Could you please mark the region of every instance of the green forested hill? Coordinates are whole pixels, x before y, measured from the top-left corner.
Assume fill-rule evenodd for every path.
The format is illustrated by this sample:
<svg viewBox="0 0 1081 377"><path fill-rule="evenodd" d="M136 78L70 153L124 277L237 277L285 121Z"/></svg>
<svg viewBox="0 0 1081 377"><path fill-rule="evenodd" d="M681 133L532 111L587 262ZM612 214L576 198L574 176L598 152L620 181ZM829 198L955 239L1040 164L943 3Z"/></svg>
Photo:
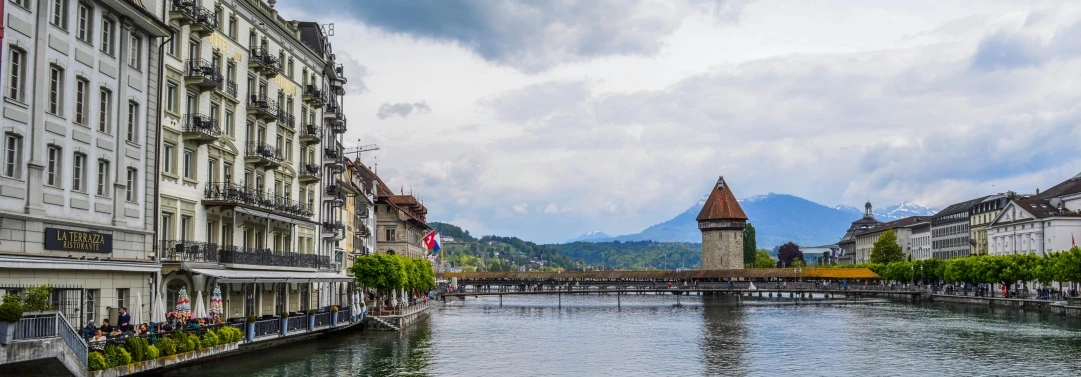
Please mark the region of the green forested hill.
<svg viewBox="0 0 1081 377"><path fill-rule="evenodd" d="M464 230L457 226L447 223L435 222L431 222L426 224L428 225L440 235L453 237L456 241L469 242L475 242L476 238L469 234L468 230Z"/></svg>
<svg viewBox="0 0 1081 377"><path fill-rule="evenodd" d="M631 270L662 269L672 269L683 268L696 269L701 263L701 243L640 241L628 242L613 242L577 242L564 244L544 245L561 251L563 255L572 258L580 258L590 265L600 268Z"/></svg>

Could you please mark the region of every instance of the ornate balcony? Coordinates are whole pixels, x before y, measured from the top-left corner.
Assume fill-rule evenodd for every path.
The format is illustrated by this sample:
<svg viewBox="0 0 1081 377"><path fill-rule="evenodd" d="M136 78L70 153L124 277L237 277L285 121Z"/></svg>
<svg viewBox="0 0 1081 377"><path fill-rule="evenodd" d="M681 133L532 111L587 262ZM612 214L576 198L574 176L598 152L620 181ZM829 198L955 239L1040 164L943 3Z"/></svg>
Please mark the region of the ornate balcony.
<svg viewBox="0 0 1081 377"><path fill-rule="evenodd" d="M184 64L184 78L187 83L196 85L204 89L217 88L223 86L224 78L219 68L208 61L204 59L193 59L191 60L186 60Z"/></svg>
<svg viewBox="0 0 1081 377"><path fill-rule="evenodd" d="M280 267L312 268L319 269L329 269L333 267L330 257L323 255L273 251L269 249L247 248L235 246L221 248L220 254L220 263L227 264L239 264Z"/></svg>
<svg viewBox="0 0 1081 377"><path fill-rule="evenodd" d="M212 142L221 137L221 129L219 128L218 121L210 116L196 113L197 114L188 114L183 117L182 122L182 132L185 140L191 140L201 144Z"/></svg>
<svg viewBox="0 0 1081 377"><path fill-rule="evenodd" d="M232 183L212 182L206 184L203 205L219 205L234 206L239 205L259 209L278 214L307 219L315 215L310 205L270 193L262 192L249 187Z"/></svg>
<svg viewBox="0 0 1081 377"><path fill-rule="evenodd" d="M285 126L291 129L295 129L295 117L291 114L286 111L286 109L279 109L278 121L279 125Z"/></svg>
<svg viewBox="0 0 1081 377"><path fill-rule="evenodd" d="M346 119L345 114L339 113L336 117L330 119L329 118L327 122L332 132L338 134L344 134L347 130Z"/></svg>
<svg viewBox="0 0 1081 377"><path fill-rule="evenodd" d="M301 142L307 144L317 144L321 142L322 134L322 129L318 125L310 124L302 125L299 137Z"/></svg>
<svg viewBox="0 0 1081 377"><path fill-rule="evenodd" d="M345 94L343 84L340 80L330 80L329 90L332 94L341 96Z"/></svg>
<svg viewBox="0 0 1081 377"><path fill-rule="evenodd" d="M362 237L366 238L371 236L371 232L368 227L364 226L360 226L356 227L354 232L356 236Z"/></svg>
<svg viewBox="0 0 1081 377"><path fill-rule="evenodd" d="M183 240L163 240L161 247L161 260L164 262L217 262L219 257L218 252L218 245L213 243Z"/></svg>
<svg viewBox="0 0 1081 377"><path fill-rule="evenodd" d="M368 206L362 206L358 208L355 208L354 213L357 219L364 219L368 217L370 213L367 207ZM355 201L358 203L363 203L363 201L359 200Z"/></svg>
<svg viewBox="0 0 1081 377"><path fill-rule="evenodd" d="M310 84L306 86L303 96L303 100L309 102L313 108L321 108L326 104L327 100L326 95L317 85Z"/></svg>
<svg viewBox="0 0 1081 377"><path fill-rule="evenodd" d="M200 37L206 36L218 28L216 13L204 7L198 5L197 1L193 0L173 0L169 16L171 20L176 20L182 25L190 25L191 32L196 34Z"/></svg>
<svg viewBox="0 0 1081 377"><path fill-rule="evenodd" d="M336 172L340 172L344 171L344 163L342 160L342 153L336 148L324 148L325 154L325 158L324 165Z"/></svg>
<svg viewBox="0 0 1081 377"><path fill-rule="evenodd" d="M340 206L344 204L346 197L344 190L341 185L336 183L327 186L324 191L324 199L331 201L332 205L336 206Z"/></svg>
<svg viewBox="0 0 1081 377"><path fill-rule="evenodd" d="M322 232L324 238L329 238L335 240L341 240L345 238L345 233L346 225L338 221L324 221L322 224Z"/></svg>
<svg viewBox="0 0 1081 377"><path fill-rule="evenodd" d="M275 76L281 72L281 65L278 57L271 55L266 49L260 48L254 48L250 50L249 63L249 67L254 68L260 71L265 75L272 77Z"/></svg>
<svg viewBox="0 0 1081 377"><path fill-rule="evenodd" d="M236 100L238 99L238 87L236 81L225 81L223 85L219 86L218 89L222 91L229 99Z"/></svg>
<svg viewBox="0 0 1081 377"><path fill-rule="evenodd" d="M321 179L322 171L320 165L314 164L301 164L298 170L299 175L298 178L301 183L307 183L316 182Z"/></svg>
<svg viewBox="0 0 1081 377"><path fill-rule="evenodd" d="M261 142L248 142L245 153L245 161L254 165L264 165L270 168L278 167L283 162L283 156L281 152L277 147Z"/></svg>
<svg viewBox="0 0 1081 377"><path fill-rule="evenodd" d="M277 101L269 99L263 96L251 95L248 101L248 114L252 114L266 119L270 121L276 120L280 114L280 110Z"/></svg>

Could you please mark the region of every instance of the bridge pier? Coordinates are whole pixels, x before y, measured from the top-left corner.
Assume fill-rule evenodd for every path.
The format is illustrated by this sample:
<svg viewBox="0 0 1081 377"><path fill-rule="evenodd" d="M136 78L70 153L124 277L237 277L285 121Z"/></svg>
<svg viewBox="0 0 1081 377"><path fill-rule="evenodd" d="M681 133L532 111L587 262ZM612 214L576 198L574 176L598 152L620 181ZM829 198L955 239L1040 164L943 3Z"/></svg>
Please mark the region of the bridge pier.
<svg viewBox="0 0 1081 377"><path fill-rule="evenodd" d="M558 293L558 308L561 308L561 293Z"/></svg>
<svg viewBox="0 0 1081 377"><path fill-rule="evenodd" d="M617 292L617 308L621 308L621 294Z"/></svg>
<svg viewBox="0 0 1081 377"><path fill-rule="evenodd" d="M499 295L500 308L501 307L503 306L503 295Z"/></svg>

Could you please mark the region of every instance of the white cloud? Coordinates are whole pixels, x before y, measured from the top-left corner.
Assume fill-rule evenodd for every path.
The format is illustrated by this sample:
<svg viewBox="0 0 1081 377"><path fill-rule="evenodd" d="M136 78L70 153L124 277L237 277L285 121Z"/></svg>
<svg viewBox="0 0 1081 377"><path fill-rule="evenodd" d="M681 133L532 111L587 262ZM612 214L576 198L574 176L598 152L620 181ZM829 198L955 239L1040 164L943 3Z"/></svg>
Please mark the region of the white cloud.
<svg viewBox="0 0 1081 377"><path fill-rule="evenodd" d="M582 45L558 40L495 55L483 55L476 46L392 31L338 15L334 45L364 67L366 92L349 92L345 107L351 123L347 141L359 138L382 145L379 157L381 175L391 186L410 185L424 194L430 219L460 222L476 234L494 233L555 242L599 227L616 234L634 232L686 210L723 174L740 198L767 192L787 192L826 204L890 203L905 200L936 207L983 194L1011 189L1022 192L1049 187L1081 170L1079 121L1081 98L1074 77L1081 77L1081 50L1072 43L1081 30L1081 10L1076 3L985 2L796 4L761 1L741 7L737 20L718 21L710 12L682 10L661 16L679 20L672 30L654 34L632 53L590 54L575 50ZM391 128L376 115L383 104L412 104L420 98L439 112L395 119ZM546 215L528 217L529 202ZM547 34L511 37L528 42ZM636 25L633 16L615 24Z"/></svg>

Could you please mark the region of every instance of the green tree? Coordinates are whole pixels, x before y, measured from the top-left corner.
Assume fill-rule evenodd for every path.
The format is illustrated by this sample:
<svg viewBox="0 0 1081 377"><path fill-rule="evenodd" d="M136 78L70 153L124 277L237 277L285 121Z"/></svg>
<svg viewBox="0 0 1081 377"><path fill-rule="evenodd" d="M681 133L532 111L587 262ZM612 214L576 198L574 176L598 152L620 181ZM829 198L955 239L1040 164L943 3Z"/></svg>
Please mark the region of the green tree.
<svg viewBox="0 0 1081 377"><path fill-rule="evenodd" d="M356 281L367 287L383 290L390 290L405 287L408 281L407 271L399 256L384 254L376 254L374 255L357 257L352 268L354 275Z"/></svg>
<svg viewBox="0 0 1081 377"><path fill-rule="evenodd" d="M755 265L757 255L756 254L757 249L756 240L756 233L755 229L751 223L748 222L743 232L743 247L744 265Z"/></svg>
<svg viewBox="0 0 1081 377"><path fill-rule="evenodd" d="M898 245L896 233L892 230L888 230L880 235L877 241L874 242L873 249L870 256L870 263L887 263L903 261L905 258L900 246Z"/></svg>
<svg viewBox="0 0 1081 377"><path fill-rule="evenodd" d="M774 268L776 265L775 261L770 257L768 250L764 249L758 249L755 253L755 262L753 266L756 268Z"/></svg>

